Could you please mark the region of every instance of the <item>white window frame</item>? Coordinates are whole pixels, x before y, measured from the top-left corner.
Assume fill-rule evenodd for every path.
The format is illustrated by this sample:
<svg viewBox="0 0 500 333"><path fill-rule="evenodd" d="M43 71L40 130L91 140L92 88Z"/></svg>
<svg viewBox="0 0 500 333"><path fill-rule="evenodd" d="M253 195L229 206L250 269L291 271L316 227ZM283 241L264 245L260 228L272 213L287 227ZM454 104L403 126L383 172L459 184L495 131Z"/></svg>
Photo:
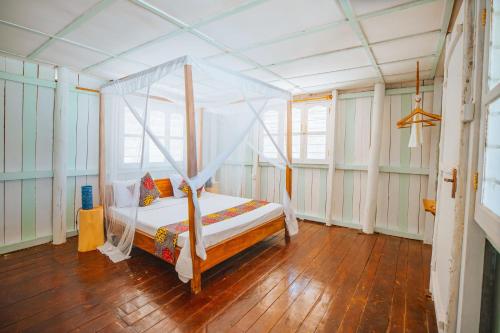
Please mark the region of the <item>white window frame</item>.
<svg viewBox="0 0 500 333"><path fill-rule="evenodd" d="M126 163L124 160L124 142L125 137L134 137L141 138L143 134L125 134L125 112L123 112L119 119L120 123L118 136L119 134L119 169L124 170L136 169L140 165L140 161L137 163ZM172 136L170 132L170 115L175 113L183 116L184 114L182 110L169 110L165 119L165 132L161 137L161 139L165 139L165 146L168 151L171 138L179 139L183 138L183 143L182 156L181 160L176 160L180 165L184 165L184 160L186 156L186 139L185 135L181 137ZM152 170L164 170L166 166L170 167L170 164L166 160L162 162L149 162L149 156L150 144L155 144L150 142L147 132L145 135L144 151L144 155L147 159L145 165ZM162 106L162 103L156 102L152 102L150 106L150 110L156 110ZM185 133L185 124L183 124L183 130ZM125 108L127 110L126 105Z"/></svg>
<svg viewBox="0 0 500 333"><path fill-rule="evenodd" d="M493 16L493 9L490 1L486 1L487 16L487 20L485 28L485 35L483 63L483 76L481 106L481 115L479 149L478 178L478 189L476 193L475 216L475 220L481 227L492 244L498 249L500 248L500 218L487 207L482 204L482 198L484 182L483 180L484 168L484 152L486 144L486 133L488 117L488 106L500 97L500 83L491 89L488 88L489 71L490 37L491 23Z"/></svg>
<svg viewBox="0 0 500 333"><path fill-rule="evenodd" d="M286 153L284 147L284 140L280 140L280 138L285 138L285 123L286 121L285 112L279 112L279 110L276 110L278 115L278 132L274 133L268 129L271 135L277 135L278 139L276 143L281 150ZM259 139L259 148L263 155L264 154L263 158L265 163L265 160L272 161L277 161L279 158L279 153L277 152L277 156L273 158L274 157L265 156L264 151L264 138L269 136L268 135L261 126L258 132L260 132ZM262 113L262 120L267 127L265 120L265 113L274 109L270 107Z"/></svg>
<svg viewBox="0 0 500 333"><path fill-rule="evenodd" d="M293 109L297 109L300 110L301 117L300 148L300 156L298 159L294 158L292 163L307 164L328 164L328 145L329 117L331 109L331 103L327 102L305 102L293 104ZM325 159L311 159L307 158L308 139L309 135L325 135ZM323 106L326 108L325 131L316 131L312 132L308 131L308 118L309 110L318 106ZM296 132L291 134L297 134Z"/></svg>

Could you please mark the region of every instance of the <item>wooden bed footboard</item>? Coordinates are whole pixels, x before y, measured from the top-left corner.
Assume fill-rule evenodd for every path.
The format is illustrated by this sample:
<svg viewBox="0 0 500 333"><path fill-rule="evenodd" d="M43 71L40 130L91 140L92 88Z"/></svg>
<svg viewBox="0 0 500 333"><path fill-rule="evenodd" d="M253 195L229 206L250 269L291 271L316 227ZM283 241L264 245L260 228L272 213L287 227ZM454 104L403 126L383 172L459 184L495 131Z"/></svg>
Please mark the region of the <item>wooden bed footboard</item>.
<svg viewBox="0 0 500 333"><path fill-rule="evenodd" d="M285 228L285 218L283 215L275 219L266 222L260 225L243 232L207 248L207 259L200 262L200 269L202 273L225 260L237 254ZM153 237L139 230L135 230L134 246L154 255L155 253L155 242ZM175 256L177 258L180 252L181 247L176 247Z"/></svg>

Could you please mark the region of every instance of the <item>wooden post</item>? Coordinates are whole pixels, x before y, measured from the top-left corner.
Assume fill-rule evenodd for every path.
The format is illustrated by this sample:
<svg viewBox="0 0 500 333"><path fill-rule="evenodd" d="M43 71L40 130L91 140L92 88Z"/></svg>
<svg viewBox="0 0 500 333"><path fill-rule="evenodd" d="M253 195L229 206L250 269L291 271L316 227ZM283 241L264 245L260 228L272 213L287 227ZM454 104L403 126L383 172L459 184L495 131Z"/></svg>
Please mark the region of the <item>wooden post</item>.
<svg viewBox="0 0 500 333"><path fill-rule="evenodd" d="M384 106L385 84L381 83L376 83L374 89L372 127L372 134L369 152L367 179L367 189L365 194L365 203L364 210L362 214L362 227L364 233L372 234L374 230L376 214L377 197L378 189L379 164L382 134L382 121Z"/></svg>
<svg viewBox="0 0 500 333"><path fill-rule="evenodd" d="M327 145L328 153L327 155L328 161L327 187L326 200L326 225L331 227L332 204L333 192L335 172L335 138L337 129L336 128L337 106L338 94L338 90L332 90L332 98L331 105L329 110L328 125L328 141Z"/></svg>
<svg viewBox="0 0 500 333"><path fill-rule="evenodd" d="M195 119L194 100L192 74L192 69L191 65L187 64L184 67L185 91L186 113L187 154L187 174L189 178L194 177L197 173L196 135ZM191 281L191 291L194 295L201 291L201 281L200 260L196 253L195 211L193 200L193 194L190 188L188 194L188 207L189 233L190 249L193 268L193 277Z"/></svg>
<svg viewBox="0 0 500 333"><path fill-rule="evenodd" d="M69 87L68 80L69 73L67 69L58 67L58 79L55 96L54 121L54 134L53 157L53 170L54 174L53 181L52 204L53 214L52 222L53 238L53 245L61 244L66 242L66 217L67 177L67 132L68 128L67 124L68 102Z"/></svg>
<svg viewBox="0 0 500 333"><path fill-rule="evenodd" d="M286 150L287 158L290 165L292 162L292 102L290 99L287 103L286 126ZM290 197L291 200L292 196L292 170L287 164L286 169L286 190ZM285 238L287 242L291 239L286 228L285 230Z"/></svg>

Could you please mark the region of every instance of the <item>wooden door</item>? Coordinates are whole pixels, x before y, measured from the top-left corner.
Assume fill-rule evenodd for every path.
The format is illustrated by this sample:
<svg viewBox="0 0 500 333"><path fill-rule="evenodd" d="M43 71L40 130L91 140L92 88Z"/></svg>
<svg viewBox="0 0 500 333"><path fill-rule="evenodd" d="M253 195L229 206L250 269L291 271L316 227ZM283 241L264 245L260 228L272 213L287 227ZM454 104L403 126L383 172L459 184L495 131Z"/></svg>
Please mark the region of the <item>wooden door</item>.
<svg viewBox="0 0 500 333"><path fill-rule="evenodd" d="M463 66L464 40L461 28L455 28L460 25L464 15L459 14L454 30L447 36L445 66L445 77L443 87L443 95L441 135L437 197L437 206L436 221L433 245L433 254L431 274L431 286L436 308L436 314L438 321L447 322L447 309L450 296L450 275L455 219L455 211L457 203L454 192L456 185L453 180L459 167L459 145L463 131L463 125L461 119L461 115L463 96Z"/></svg>

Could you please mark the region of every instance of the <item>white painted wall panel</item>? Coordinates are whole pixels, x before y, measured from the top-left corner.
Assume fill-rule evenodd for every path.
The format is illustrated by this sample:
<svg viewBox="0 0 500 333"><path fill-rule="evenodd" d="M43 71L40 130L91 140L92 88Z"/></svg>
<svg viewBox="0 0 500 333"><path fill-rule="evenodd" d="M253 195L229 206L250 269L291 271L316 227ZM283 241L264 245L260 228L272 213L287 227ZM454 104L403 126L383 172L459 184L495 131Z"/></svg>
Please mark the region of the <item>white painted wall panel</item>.
<svg viewBox="0 0 500 333"><path fill-rule="evenodd" d="M417 174L429 167L429 148L437 143L431 141L429 133L424 129L424 145L414 150L407 150L406 134L402 140L402 130L398 129L395 125L402 115L402 103L403 95L393 95L384 97L383 127L380 163L382 170L379 178L377 204L376 225L379 231L415 238L421 238L423 234L424 223L427 217L422 205L422 199L426 196L428 176ZM334 174L334 194L332 200L332 221L344 225L358 225L365 199L366 173L363 169L366 165L369 150L371 127L371 97L366 97L355 98L353 109L351 100L338 100L336 139L337 165L340 165L347 170L336 170ZM354 139L353 152L346 150L346 138L353 133L347 132L346 113L355 110L354 127ZM432 112L432 93L425 92L423 106L426 111ZM407 102L411 99L411 95L406 95L404 112L408 112L407 108L414 107ZM391 167L396 171L387 172L384 168ZM407 167L402 169L402 157ZM362 110L366 110L367 118L363 117ZM405 178L404 183L400 184L401 177ZM346 182L346 175L351 179ZM354 169L361 166L361 170ZM346 197L349 202L345 203Z"/></svg>
<svg viewBox="0 0 500 333"><path fill-rule="evenodd" d="M18 247L17 243L21 241L26 233L26 240L45 239L49 242L52 229L52 179L50 175L52 168L54 89L49 87L37 86L33 91L33 85L20 82L14 79L0 80L0 172L13 179L0 183L0 252L5 252ZM77 93L79 102L74 109L78 118L75 124L75 157L74 166L82 172L83 176L78 176L72 193L75 211L81 206L80 185L91 184L94 188L94 205L99 204L97 171L98 165L99 99L97 95L86 92ZM20 60L0 57L0 71L23 76L24 68L28 68L27 76L35 74L39 79L54 81L54 66L26 64ZM23 133L23 125L32 126L31 123L23 124L23 113L32 112L35 107L34 133L29 132ZM97 88L101 81L87 77L81 82L92 88ZM79 81L78 75L72 73L72 83L76 85ZM26 195L33 197L31 201L21 199ZM21 184L33 183L33 193L30 187ZM33 140L23 144L23 137ZM23 154L28 158L33 158L32 162L23 159ZM24 210L34 216L23 215ZM25 146L31 150L23 152ZM27 176L36 178L20 179ZM26 206L30 201L33 207ZM23 171L23 162L26 166ZM25 96L27 91L31 94ZM23 225L27 227L24 231Z"/></svg>
<svg viewBox="0 0 500 333"><path fill-rule="evenodd" d="M5 86L5 146L4 150L5 154L5 172L18 172L22 170L22 117L23 95L23 84L16 82L6 81ZM11 244L21 241L21 181L17 180L5 182L5 244ZM12 59L6 59L6 72L21 75L23 74L23 61Z"/></svg>
<svg viewBox="0 0 500 333"><path fill-rule="evenodd" d="M87 145L87 169L92 170L98 170L99 162L99 96L89 95L88 96L89 107L88 112L88 131L87 136L88 140Z"/></svg>
<svg viewBox="0 0 500 333"><path fill-rule="evenodd" d="M54 100L55 94L54 89L46 87L38 87L37 110L36 156L36 169L44 171L47 170L52 170L53 132L53 120ZM35 205L36 237L43 237L51 235L52 231L52 178L36 179L36 200ZM51 66L39 65L39 78L49 80L54 79L54 68Z"/></svg>
<svg viewBox="0 0 500 333"><path fill-rule="evenodd" d="M5 90L5 81L0 79L0 172L4 172L4 118L5 114L4 110L5 102L4 94ZM4 243L4 232L5 228L4 221L4 182L0 182L0 245ZM0 71L5 71L5 58L0 56Z"/></svg>

